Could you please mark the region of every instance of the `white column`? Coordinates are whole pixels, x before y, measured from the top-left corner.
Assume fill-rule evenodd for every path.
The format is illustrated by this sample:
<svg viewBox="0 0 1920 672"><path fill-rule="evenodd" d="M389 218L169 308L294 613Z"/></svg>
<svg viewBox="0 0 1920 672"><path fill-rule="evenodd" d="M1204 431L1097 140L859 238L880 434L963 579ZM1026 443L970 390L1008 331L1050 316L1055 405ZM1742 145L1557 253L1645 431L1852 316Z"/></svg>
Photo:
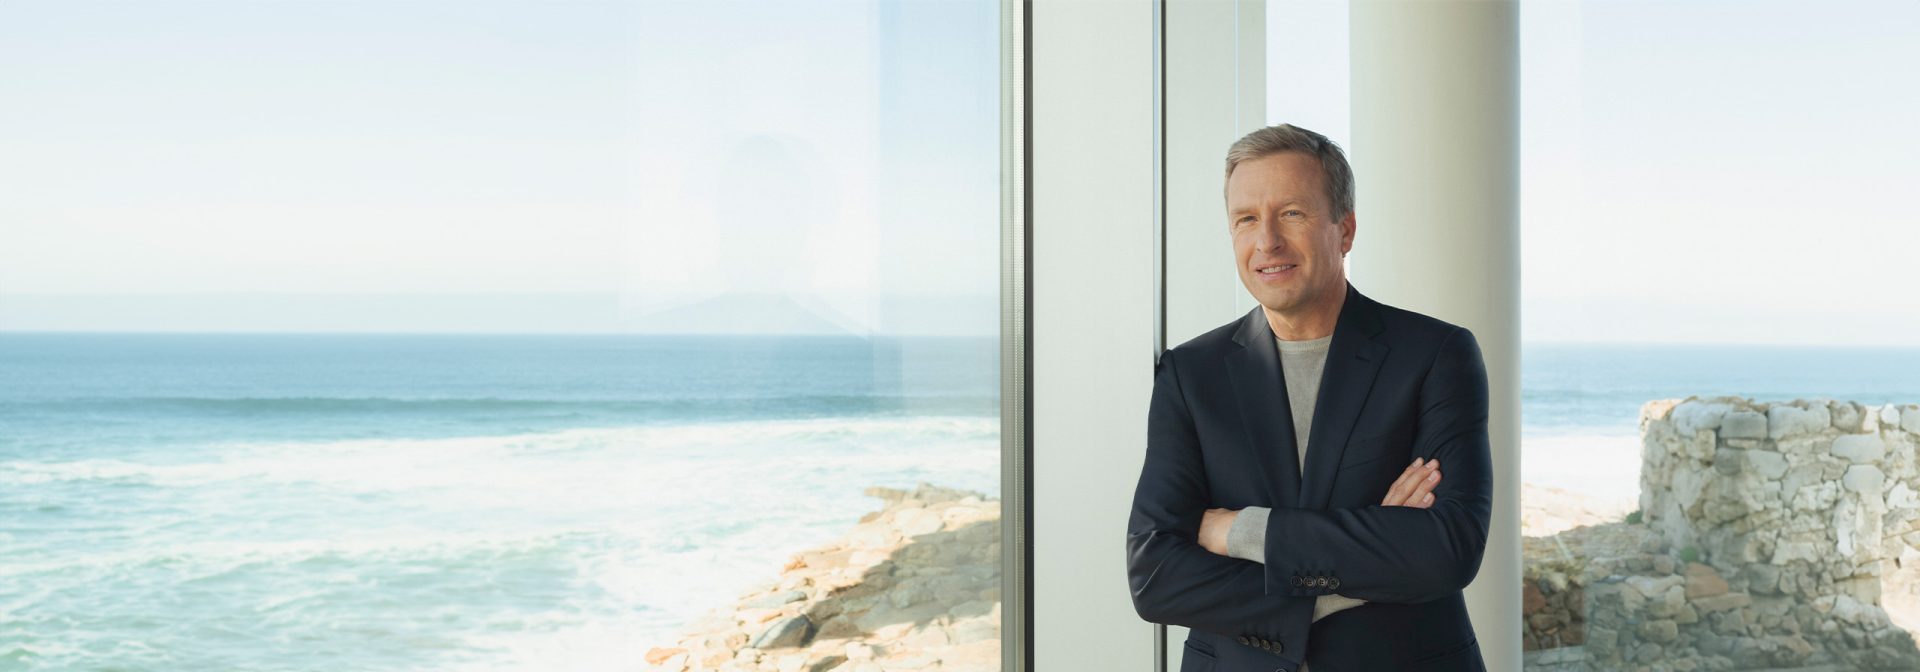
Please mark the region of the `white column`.
<svg viewBox="0 0 1920 672"><path fill-rule="evenodd" d="M1350 19L1352 122L1358 227L1352 252L1354 285L1379 300L1465 326L1475 333L1486 361L1491 389L1491 431L1495 494L1490 536L1481 568L1465 596L1489 670L1521 670L1521 573L1519 539L1519 305L1517 4L1509 0L1353 0Z"/></svg>
<svg viewBox="0 0 1920 672"><path fill-rule="evenodd" d="M1147 2L1031 2L1031 275L1032 512L1033 670L1152 670L1153 626L1139 619L1131 603L1124 553L1126 526L1144 452L1146 420L1154 370L1153 178L1152 15Z"/></svg>

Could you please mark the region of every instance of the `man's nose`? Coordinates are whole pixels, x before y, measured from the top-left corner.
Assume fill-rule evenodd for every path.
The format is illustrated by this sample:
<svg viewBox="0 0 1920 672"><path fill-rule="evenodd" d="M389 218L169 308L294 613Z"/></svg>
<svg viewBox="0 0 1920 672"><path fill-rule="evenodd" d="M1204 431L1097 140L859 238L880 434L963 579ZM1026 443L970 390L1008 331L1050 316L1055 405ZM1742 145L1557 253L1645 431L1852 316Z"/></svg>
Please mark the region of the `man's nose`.
<svg viewBox="0 0 1920 672"><path fill-rule="evenodd" d="M1277 228L1271 225L1262 226L1258 233L1257 244L1262 251L1278 251L1283 248L1285 242Z"/></svg>

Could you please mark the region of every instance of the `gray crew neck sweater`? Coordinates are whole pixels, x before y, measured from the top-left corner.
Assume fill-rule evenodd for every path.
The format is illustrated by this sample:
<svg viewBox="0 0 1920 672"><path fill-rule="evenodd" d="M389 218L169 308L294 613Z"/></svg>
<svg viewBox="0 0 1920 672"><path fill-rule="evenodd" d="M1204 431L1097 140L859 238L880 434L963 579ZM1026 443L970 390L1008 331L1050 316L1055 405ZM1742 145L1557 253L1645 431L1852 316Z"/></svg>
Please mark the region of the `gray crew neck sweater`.
<svg viewBox="0 0 1920 672"><path fill-rule="evenodd" d="M1320 382L1332 335L1315 339L1292 341L1275 338L1279 351L1294 428L1300 469L1303 475L1307 445ZM1241 510L1228 532L1228 556L1264 563L1266 525L1270 508L1250 506ZM1365 601L1335 594L1316 597L1312 620L1316 621L1334 612L1360 605ZM1304 662L1300 672L1308 672Z"/></svg>

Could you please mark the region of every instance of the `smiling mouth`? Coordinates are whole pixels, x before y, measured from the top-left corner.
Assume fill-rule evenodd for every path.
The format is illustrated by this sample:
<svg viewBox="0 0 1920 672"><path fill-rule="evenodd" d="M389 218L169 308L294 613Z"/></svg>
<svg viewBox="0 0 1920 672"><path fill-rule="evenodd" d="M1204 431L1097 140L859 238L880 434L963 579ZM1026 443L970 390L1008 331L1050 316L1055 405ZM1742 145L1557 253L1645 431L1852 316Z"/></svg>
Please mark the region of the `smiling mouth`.
<svg viewBox="0 0 1920 672"><path fill-rule="evenodd" d="M1264 279L1269 279L1278 278L1289 274L1298 266L1290 264L1284 264L1280 265L1270 266L1256 269L1256 273Z"/></svg>

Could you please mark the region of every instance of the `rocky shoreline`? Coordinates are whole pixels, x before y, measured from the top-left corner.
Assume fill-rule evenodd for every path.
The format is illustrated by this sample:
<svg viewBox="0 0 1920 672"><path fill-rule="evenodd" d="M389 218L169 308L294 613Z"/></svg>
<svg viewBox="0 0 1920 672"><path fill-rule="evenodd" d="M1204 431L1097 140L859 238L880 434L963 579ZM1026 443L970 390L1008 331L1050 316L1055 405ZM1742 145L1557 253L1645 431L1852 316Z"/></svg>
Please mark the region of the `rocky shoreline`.
<svg viewBox="0 0 1920 672"><path fill-rule="evenodd" d="M773 670L781 672L873 672L889 670L999 670L999 502L976 493L921 484L913 492L875 486L865 492L883 503L842 538L791 557L779 576L694 622L677 642L647 650L645 670L667 672L698 670ZM1649 541L1619 522L1632 503L1600 499L1555 488L1528 485L1524 486L1522 522L1528 561L1527 601L1554 600L1553 615L1533 619L1545 637L1530 636L1528 649L1584 644L1583 602L1578 598L1587 557L1622 557L1640 552ZM1536 585L1551 585L1559 588L1542 595Z"/></svg>
<svg viewBox="0 0 1920 672"><path fill-rule="evenodd" d="M1523 644L1527 669L1552 672L1598 669L1654 672L1747 669L1920 669L1920 652L1908 630L1920 623L1920 522L1919 405L1869 407L1825 398L1771 403L1724 397L1651 401L1642 408L1643 457L1640 502L1615 501L1548 487L1522 486ZM693 623L677 642L648 650L643 669L665 671L880 672L894 670L998 670L1000 666L1000 503L976 493L921 484L912 491L877 487L865 491L884 503L839 540L792 556L778 577Z"/></svg>
<svg viewBox="0 0 1920 672"><path fill-rule="evenodd" d="M882 672L895 670L989 672L1000 669L1000 502L977 493L921 484L912 491L872 486L864 492L883 501L883 508L865 515L851 531L834 542L791 556L778 577L740 597L734 605L713 610L690 626L689 632L672 645L654 647L645 654L646 671Z"/></svg>

